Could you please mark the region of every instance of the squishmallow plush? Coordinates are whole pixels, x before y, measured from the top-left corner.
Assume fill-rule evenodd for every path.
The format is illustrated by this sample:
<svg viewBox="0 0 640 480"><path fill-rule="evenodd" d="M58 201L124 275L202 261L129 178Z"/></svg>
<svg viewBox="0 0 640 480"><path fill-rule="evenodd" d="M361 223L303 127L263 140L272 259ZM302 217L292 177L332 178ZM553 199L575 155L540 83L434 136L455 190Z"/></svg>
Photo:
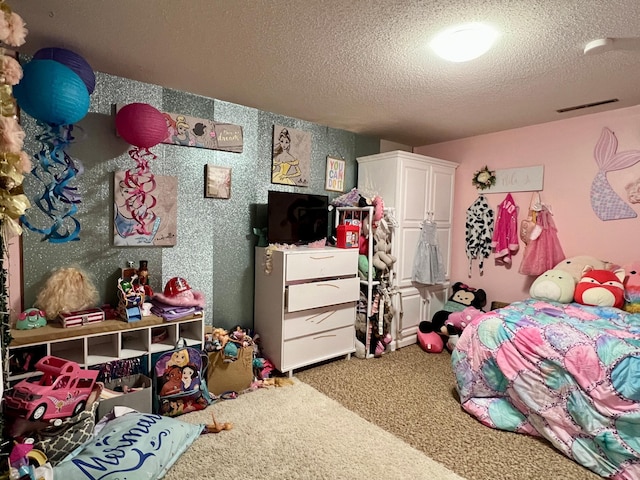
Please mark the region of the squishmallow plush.
<svg viewBox="0 0 640 480"><path fill-rule="evenodd" d="M575 288L574 301L581 304L599 306L612 306L621 309L624 305L625 299L623 282L625 277L625 273L624 269L618 269L614 271L602 270L591 270L587 268Z"/></svg>
<svg viewBox="0 0 640 480"><path fill-rule="evenodd" d="M585 255L581 255L577 256L566 258L555 266L554 265L553 270L562 270L568 273L573 277L576 284L580 281L585 268L589 267L596 270L612 270L612 264L609 262L603 261L591 256Z"/></svg>
<svg viewBox="0 0 640 480"><path fill-rule="evenodd" d="M567 304L574 300L575 286L573 275L563 270L557 269L550 269L538 277L531 286L529 293L531 298L547 301L554 301Z"/></svg>
<svg viewBox="0 0 640 480"><path fill-rule="evenodd" d="M640 261L637 261L630 263L623 266L626 274L624 282L625 294L625 303L623 309L628 312L633 313L640 313Z"/></svg>

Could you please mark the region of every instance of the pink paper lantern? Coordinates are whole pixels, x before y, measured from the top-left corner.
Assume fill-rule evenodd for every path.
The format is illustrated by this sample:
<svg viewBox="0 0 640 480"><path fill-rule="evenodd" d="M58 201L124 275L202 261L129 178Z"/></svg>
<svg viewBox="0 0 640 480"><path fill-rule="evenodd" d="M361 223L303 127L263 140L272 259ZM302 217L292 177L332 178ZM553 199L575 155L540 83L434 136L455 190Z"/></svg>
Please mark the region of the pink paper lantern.
<svg viewBox="0 0 640 480"><path fill-rule="evenodd" d="M127 142L135 146L142 148L149 148L154 146L166 139L168 135L167 123L163 114L151 105L143 103L132 103L124 106L117 112L115 121L118 134Z"/></svg>

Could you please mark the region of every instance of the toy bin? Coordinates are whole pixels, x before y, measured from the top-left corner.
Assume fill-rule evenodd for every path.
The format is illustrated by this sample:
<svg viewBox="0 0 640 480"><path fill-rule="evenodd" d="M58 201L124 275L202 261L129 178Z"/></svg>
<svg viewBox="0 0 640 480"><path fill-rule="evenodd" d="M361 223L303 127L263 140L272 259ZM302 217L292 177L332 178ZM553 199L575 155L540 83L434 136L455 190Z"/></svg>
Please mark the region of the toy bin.
<svg viewBox="0 0 640 480"><path fill-rule="evenodd" d="M360 229L359 225L343 224L337 226L337 248L359 248L359 239Z"/></svg>
<svg viewBox="0 0 640 480"><path fill-rule="evenodd" d="M139 374L135 374L106 382L103 390L97 412L97 418L98 420L111 411L116 406L125 406L143 413L152 413L152 396L151 379L145 375Z"/></svg>

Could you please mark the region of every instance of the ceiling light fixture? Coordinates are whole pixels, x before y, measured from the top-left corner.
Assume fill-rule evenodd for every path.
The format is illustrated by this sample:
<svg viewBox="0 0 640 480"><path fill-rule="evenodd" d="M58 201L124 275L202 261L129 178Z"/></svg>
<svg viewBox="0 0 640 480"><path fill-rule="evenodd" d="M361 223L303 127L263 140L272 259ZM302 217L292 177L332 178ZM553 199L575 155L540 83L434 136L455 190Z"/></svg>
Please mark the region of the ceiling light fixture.
<svg viewBox="0 0 640 480"><path fill-rule="evenodd" d="M437 34L429 44L436 54L442 58L454 62L464 62L472 60L479 57L487 52L493 45L500 35L497 30L488 25L480 23L468 23L449 28Z"/></svg>

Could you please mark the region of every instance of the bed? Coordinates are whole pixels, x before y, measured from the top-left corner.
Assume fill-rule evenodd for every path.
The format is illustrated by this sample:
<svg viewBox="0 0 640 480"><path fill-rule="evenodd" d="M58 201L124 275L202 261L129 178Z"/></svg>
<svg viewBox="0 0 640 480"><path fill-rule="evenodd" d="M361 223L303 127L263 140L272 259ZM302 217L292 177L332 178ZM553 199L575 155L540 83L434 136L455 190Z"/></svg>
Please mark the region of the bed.
<svg viewBox="0 0 640 480"><path fill-rule="evenodd" d="M542 301L530 298L481 315L465 328L452 353L452 363L462 407L486 426L545 438L568 457L603 477L618 480L640 480L640 314L631 314L613 307L595 307L572 303L566 304Z"/></svg>

